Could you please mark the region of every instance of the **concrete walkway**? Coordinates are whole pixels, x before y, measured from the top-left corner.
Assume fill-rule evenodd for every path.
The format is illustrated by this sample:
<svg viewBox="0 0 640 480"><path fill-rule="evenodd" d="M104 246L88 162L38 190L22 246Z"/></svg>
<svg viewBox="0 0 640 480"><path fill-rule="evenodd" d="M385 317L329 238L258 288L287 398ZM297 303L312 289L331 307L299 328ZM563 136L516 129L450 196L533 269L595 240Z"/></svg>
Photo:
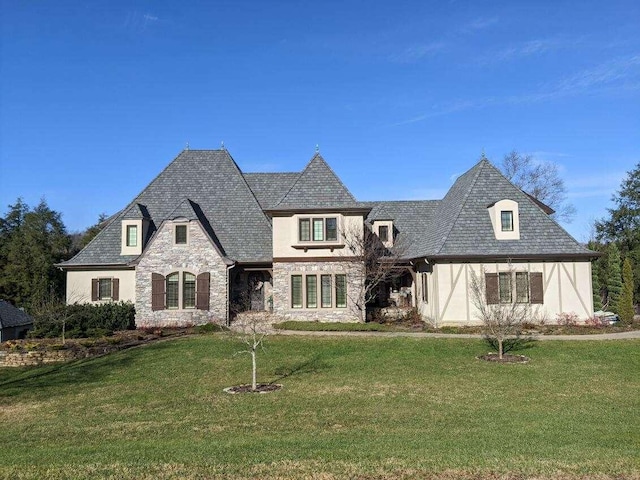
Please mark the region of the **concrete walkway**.
<svg viewBox="0 0 640 480"><path fill-rule="evenodd" d="M303 336L354 337L400 337L423 338L449 338L482 339L484 336L477 334L451 334L437 333L415 332L361 332L329 331L309 331L277 330L273 329L271 333L277 335ZM573 341L588 341L640 339L640 330L635 330L626 332L598 334L578 335L532 335L531 339L545 341L550 340Z"/></svg>

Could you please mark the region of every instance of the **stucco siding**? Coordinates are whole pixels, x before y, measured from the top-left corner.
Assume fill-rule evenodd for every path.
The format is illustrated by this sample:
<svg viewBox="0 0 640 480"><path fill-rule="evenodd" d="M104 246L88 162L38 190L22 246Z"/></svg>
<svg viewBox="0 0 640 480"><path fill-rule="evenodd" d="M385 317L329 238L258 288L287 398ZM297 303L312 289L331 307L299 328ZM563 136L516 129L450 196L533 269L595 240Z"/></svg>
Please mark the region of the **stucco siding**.
<svg viewBox="0 0 640 480"><path fill-rule="evenodd" d="M66 300L67 304L80 303L92 303L92 279L103 278L119 279L119 301L128 301L134 303L136 299L135 284L135 269L129 269L125 270L119 269L103 269L101 270L68 270L66 274L67 285L66 288ZM103 301L93 303L103 303Z"/></svg>
<svg viewBox="0 0 640 480"><path fill-rule="evenodd" d="M434 293L429 296L429 303L425 304L419 295L419 311L425 319L432 319L438 326L451 325L478 324L477 312L472 301L470 290L472 272L479 276L483 270L485 273L514 272L542 272L544 295L543 305L533 305L538 317L555 324L559 313L575 313L582 322L593 315L591 276L591 264L587 261L569 261L562 262L479 263L442 263L433 266L433 274L429 276L429 284Z"/></svg>

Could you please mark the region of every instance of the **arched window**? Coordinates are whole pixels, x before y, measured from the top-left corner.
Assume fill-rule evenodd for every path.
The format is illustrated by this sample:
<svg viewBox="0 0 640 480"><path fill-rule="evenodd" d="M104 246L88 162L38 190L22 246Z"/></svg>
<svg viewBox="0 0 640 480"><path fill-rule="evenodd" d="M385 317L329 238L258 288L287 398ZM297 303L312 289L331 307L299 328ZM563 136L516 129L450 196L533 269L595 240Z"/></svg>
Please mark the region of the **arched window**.
<svg viewBox="0 0 640 480"><path fill-rule="evenodd" d="M183 277L183 309L195 308L196 304L196 276L188 272L184 272Z"/></svg>
<svg viewBox="0 0 640 480"><path fill-rule="evenodd" d="M179 309L179 274L180 273L176 272L171 274L166 277L166 309Z"/></svg>

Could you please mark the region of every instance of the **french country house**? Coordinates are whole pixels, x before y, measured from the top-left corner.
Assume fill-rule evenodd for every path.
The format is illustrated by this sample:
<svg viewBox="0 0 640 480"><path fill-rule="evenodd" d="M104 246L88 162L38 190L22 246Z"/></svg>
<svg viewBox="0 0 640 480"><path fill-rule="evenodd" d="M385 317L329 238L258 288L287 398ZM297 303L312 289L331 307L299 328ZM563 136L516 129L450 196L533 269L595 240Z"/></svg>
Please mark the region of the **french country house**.
<svg viewBox="0 0 640 480"><path fill-rule="evenodd" d="M67 272L67 302L131 301L135 304L137 326L169 326L212 322L229 323L236 312L266 309L283 318L314 321L363 321L364 264L354 255L346 236L362 236L368 228L389 249L402 244L401 275L380 287L374 301L381 307L389 304L416 309L424 319L438 326L477 323L469 287L473 274L483 277L487 303L530 302L551 322L560 313L574 312L583 320L592 316L591 258L596 254L582 246L550 217L550 209L512 184L484 157L456 181L442 200L358 202L318 152L300 173L243 173L227 151L223 150L184 150L143 191L110 220L103 230L76 257L59 265Z"/></svg>

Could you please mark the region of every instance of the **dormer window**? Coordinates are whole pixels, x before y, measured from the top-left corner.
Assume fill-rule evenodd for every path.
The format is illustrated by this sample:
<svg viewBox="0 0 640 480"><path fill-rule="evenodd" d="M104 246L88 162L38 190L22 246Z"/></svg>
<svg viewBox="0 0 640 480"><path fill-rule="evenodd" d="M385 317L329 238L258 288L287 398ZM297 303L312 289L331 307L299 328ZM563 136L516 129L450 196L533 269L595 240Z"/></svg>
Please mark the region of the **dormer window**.
<svg viewBox="0 0 640 480"><path fill-rule="evenodd" d="M142 246L143 219L123 219L121 225L121 255L140 255L142 252Z"/></svg>
<svg viewBox="0 0 640 480"><path fill-rule="evenodd" d="M388 241L389 235L389 227L385 225L381 225L378 230L378 234L380 241L384 243Z"/></svg>
<svg viewBox="0 0 640 480"><path fill-rule="evenodd" d="M374 220L372 227L372 232L377 235L381 243L387 248L393 247L394 237L394 229L392 220Z"/></svg>
<svg viewBox="0 0 640 480"><path fill-rule="evenodd" d="M126 228L126 246L129 247L137 247L138 239L138 226L136 225L127 225Z"/></svg>
<svg viewBox="0 0 640 480"><path fill-rule="evenodd" d="M496 240L520 240L520 223L518 202L510 199L502 199L487 207L490 219L494 232Z"/></svg>
<svg viewBox="0 0 640 480"><path fill-rule="evenodd" d="M501 213L501 231L506 232L511 232L514 230L513 221L513 211L509 210L506 211L502 210Z"/></svg>

